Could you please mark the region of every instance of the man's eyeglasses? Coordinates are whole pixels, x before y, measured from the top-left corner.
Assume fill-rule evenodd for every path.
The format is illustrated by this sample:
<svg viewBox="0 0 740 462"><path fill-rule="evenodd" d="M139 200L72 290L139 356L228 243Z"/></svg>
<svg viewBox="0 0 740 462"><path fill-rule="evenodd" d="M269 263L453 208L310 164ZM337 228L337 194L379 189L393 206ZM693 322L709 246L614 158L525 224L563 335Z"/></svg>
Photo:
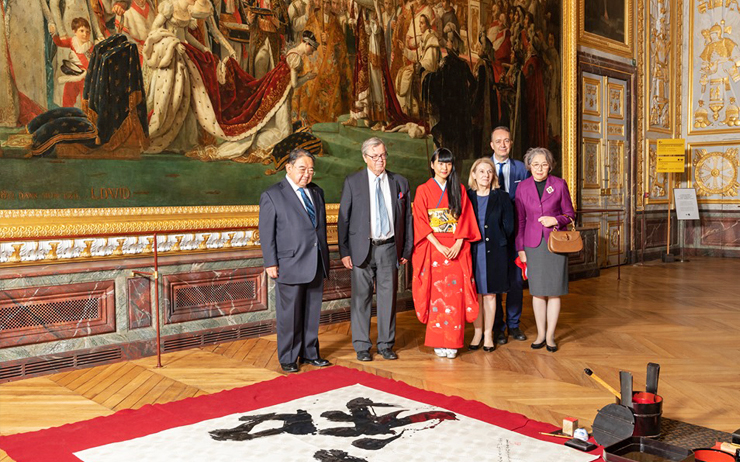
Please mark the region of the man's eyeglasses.
<svg viewBox="0 0 740 462"><path fill-rule="evenodd" d="M373 155L373 156L365 154L365 156L375 162L379 162L379 161L387 159L388 155L387 153L382 153L384 154Z"/></svg>

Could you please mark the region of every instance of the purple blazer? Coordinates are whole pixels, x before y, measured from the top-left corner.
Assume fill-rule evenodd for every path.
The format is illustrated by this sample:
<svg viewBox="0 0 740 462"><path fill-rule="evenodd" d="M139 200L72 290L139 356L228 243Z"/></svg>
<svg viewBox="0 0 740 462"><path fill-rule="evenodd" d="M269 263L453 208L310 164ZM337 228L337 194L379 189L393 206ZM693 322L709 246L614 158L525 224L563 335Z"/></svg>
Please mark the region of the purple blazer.
<svg viewBox="0 0 740 462"><path fill-rule="evenodd" d="M547 240L552 229L544 226L537 221L542 216L552 216L556 218L558 223L557 228L564 231L572 218L575 219L575 213L565 180L549 175L546 180L545 190L540 201L534 179L530 177L520 182L516 192L515 203L517 212L518 226L515 242L517 251L524 250L524 246L532 248L539 246L543 238Z"/></svg>

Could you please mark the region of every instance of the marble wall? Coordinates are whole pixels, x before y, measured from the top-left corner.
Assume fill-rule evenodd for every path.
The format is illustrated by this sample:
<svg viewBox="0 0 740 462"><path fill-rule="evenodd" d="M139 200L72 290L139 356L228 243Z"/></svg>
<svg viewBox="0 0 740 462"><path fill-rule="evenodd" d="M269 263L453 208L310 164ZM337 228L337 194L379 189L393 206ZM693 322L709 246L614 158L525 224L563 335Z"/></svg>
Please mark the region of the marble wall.
<svg viewBox="0 0 740 462"><path fill-rule="evenodd" d="M0 268L0 382L152 355L156 354L156 322L160 322L162 351L166 352L275 333L275 299L274 282L265 276L259 247L253 249L160 256L157 279L159 290L159 316L152 315L156 298L154 278L136 272L153 272L152 257L141 257L34 265L22 265ZM331 246L330 276L325 285L321 323L349 321L350 274L341 263L336 246ZM570 257L570 268L573 278L598 276L596 232L592 229L582 231L586 245L580 254ZM406 264L399 273L399 311L412 310L410 266Z"/></svg>

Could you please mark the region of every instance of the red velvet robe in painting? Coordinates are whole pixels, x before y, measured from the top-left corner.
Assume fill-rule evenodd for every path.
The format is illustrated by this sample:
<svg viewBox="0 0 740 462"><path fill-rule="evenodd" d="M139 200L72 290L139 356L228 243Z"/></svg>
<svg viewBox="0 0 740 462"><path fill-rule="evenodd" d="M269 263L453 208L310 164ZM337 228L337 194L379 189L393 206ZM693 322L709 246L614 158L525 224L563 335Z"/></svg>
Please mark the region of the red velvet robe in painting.
<svg viewBox="0 0 740 462"><path fill-rule="evenodd" d="M412 257L413 274L412 291L415 308L418 319L427 325L425 340L425 345L437 348L462 348L464 343L464 322L474 322L478 315L479 305L472 270L472 261L470 243L481 239L480 233L473 209L465 191L461 186L462 211L453 232L434 232L429 215L430 210L448 208L447 195L433 178L417 188L413 205L414 225L414 249ZM457 239L464 239L460 253L455 260L447 260L426 237L432 232L442 245L451 247Z"/></svg>

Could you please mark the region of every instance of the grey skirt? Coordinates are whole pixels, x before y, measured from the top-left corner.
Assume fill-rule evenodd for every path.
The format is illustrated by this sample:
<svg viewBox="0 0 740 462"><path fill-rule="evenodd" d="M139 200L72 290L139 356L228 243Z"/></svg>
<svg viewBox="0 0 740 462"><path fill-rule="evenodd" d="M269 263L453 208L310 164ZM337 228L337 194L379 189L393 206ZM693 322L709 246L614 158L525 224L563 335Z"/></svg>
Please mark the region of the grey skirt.
<svg viewBox="0 0 740 462"><path fill-rule="evenodd" d="M541 297L547 296L554 297L568 294L568 255L553 253L548 250L546 240L543 238L539 246L535 248L525 247L525 251L527 260L527 271L530 295Z"/></svg>

